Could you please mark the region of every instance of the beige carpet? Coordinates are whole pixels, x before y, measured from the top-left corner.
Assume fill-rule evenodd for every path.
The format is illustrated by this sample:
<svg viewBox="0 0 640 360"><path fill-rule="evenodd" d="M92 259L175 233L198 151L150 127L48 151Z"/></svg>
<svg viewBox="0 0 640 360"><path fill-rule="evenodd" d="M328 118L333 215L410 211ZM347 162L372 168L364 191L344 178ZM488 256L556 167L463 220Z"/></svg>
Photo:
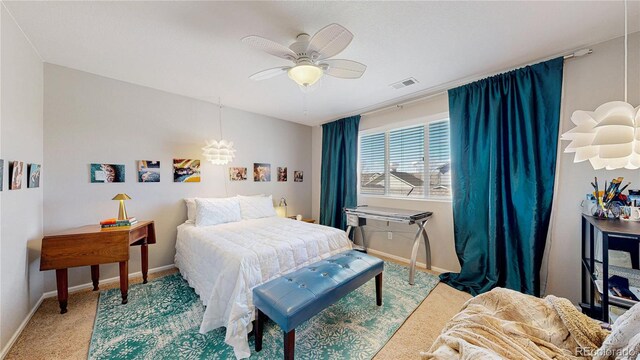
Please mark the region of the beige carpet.
<svg viewBox="0 0 640 360"><path fill-rule="evenodd" d="M54 298L46 299L34 315L8 354L6 359L50 360L55 359L86 359L96 313L98 293L87 290L70 294L68 302L68 313L59 315L58 301ZM446 322L459 311L464 302L471 296L440 283L400 328L374 359L420 359L419 352L428 349L440 332ZM176 271L176 269L149 275L150 280ZM100 284L101 290L118 286L118 282L109 284ZM131 280L130 284L141 282L141 278Z"/></svg>

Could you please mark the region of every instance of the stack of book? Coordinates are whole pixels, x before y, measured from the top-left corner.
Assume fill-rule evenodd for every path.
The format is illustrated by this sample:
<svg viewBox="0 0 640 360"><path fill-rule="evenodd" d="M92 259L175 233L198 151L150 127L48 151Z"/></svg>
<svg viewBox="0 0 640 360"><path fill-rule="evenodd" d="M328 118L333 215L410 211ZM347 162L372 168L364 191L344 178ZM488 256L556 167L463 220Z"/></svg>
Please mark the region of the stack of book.
<svg viewBox="0 0 640 360"><path fill-rule="evenodd" d="M138 222L136 218L132 217L125 220L118 220L115 218L107 219L100 222L101 228L111 228L124 227L131 226L137 223Z"/></svg>

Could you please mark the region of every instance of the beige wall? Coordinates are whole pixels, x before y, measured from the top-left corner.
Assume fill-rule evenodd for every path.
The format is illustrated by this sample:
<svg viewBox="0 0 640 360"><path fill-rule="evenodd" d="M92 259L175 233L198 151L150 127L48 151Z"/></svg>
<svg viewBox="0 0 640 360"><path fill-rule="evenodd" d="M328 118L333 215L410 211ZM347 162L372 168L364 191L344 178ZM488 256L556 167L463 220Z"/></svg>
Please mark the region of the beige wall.
<svg viewBox="0 0 640 360"><path fill-rule="evenodd" d="M41 297L43 292L43 275L39 270L39 252L43 223L43 187L27 189L25 168L21 190L8 190L8 161L18 160L27 163L43 163L43 68L41 60L4 7L0 5L0 59L0 131L0 158L5 159L4 182L3 190L0 194L0 269L0 348L2 357L11 338ZM42 180L46 178L46 164Z"/></svg>
<svg viewBox="0 0 640 360"><path fill-rule="evenodd" d="M640 174L639 170L594 171L588 162L573 164L573 154L561 153L559 157L558 185L554 206L548 255L549 273L547 293L565 297L576 303L580 300L580 231L581 201L591 189L589 184L596 175L602 185L604 180L620 176L632 182L631 188L640 188ZM593 54L565 62L561 125L563 133L572 127L570 116L576 110L593 110L604 102L623 99L623 88L624 76L623 38L617 38L592 47ZM435 217L427 227L431 240L433 265L444 269L459 270L459 264L455 255L454 246L451 202L417 201L361 197L358 203L434 211ZM362 117L361 129L386 125L447 110L446 95L397 110L393 110ZM629 59L629 102L634 105L640 104L640 32L630 36ZM412 234L403 234L409 237L396 237L391 241L387 240L385 231L372 234L371 247L376 250L407 258L410 252ZM314 214L319 214L320 185L321 127L315 127L313 131L313 164L314 168L313 203ZM420 262L424 257L424 250L420 248ZM568 143L562 142L562 151Z"/></svg>
<svg viewBox="0 0 640 360"><path fill-rule="evenodd" d="M594 170L588 162L573 164L573 154L563 154L559 158L559 186L556 193L552 230L552 239L549 256L549 274L547 293L566 297L577 303L580 299L580 242L581 238L580 225L581 202L592 189L589 183L597 176L602 187L605 179L610 180L615 177L624 176L626 181L631 181L630 189L640 189L640 170L618 170L612 171ZM623 37L593 46L593 54L565 62L564 81L564 95L562 105L562 132L567 131L573 127L569 117L576 110L592 111L605 102L624 99L624 66ZM629 103L635 106L640 105L640 33L635 33L630 37L629 50ZM569 144L562 141L562 150Z"/></svg>
<svg viewBox="0 0 640 360"><path fill-rule="evenodd" d="M272 182L228 182L228 166L216 166L202 161L202 183L172 183L172 158L202 158L201 149L207 138L218 138L218 107L213 104L167 93L58 66L45 64L45 158L47 165L46 191L44 199L45 233L85 224L96 223L101 219L117 216L118 204L110 199L117 193L124 192L134 198L126 203L129 214L140 219L154 219L156 224L157 244L150 246L149 264L151 268L172 264L175 252L176 226L186 220L186 209L182 200L185 196L220 197L238 194L273 194L274 198L287 197L289 214L311 215L311 127L229 108L223 108L223 136L235 142L237 157L231 165L251 168L254 161L270 163L272 167ZM126 165L126 182L118 184L90 184L89 179L89 164L102 162ZM161 160L161 183L138 183L135 169L137 160ZM79 268L70 270L70 286L91 282L89 268ZM275 171L278 166L288 166L289 182L276 182ZM117 276L117 265L105 265L101 267L101 279ZM140 271L139 249L133 248L129 272ZM54 272L46 272L46 290L55 290ZM293 182L293 170L304 170L305 182Z"/></svg>

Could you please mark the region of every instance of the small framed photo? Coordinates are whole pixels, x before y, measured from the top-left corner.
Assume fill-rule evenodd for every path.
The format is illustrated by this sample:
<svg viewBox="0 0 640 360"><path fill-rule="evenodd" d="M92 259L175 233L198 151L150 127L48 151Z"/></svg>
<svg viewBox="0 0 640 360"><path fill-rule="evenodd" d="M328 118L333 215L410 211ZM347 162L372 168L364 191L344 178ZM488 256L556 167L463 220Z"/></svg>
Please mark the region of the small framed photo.
<svg viewBox="0 0 640 360"><path fill-rule="evenodd" d="M271 165L266 163L254 163L254 169L253 167L254 177L254 181L257 182L270 182L271 180Z"/></svg>
<svg viewBox="0 0 640 360"><path fill-rule="evenodd" d="M125 165L111 164L90 164L90 183L120 183L125 182Z"/></svg>
<svg viewBox="0 0 640 360"><path fill-rule="evenodd" d="M39 188L40 184L41 166L40 164L28 164L27 169L27 176L28 178L27 183L27 187L30 188Z"/></svg>
<svg viewBox="0 0 640 360"><path fill-rule="evenodd" d="M201 179L200 174L200 159L174 159L173 162L174 178L174 182L200 182Z"/></svg>
<svg viewBox="0 0 640 360"><path fill-rule="evenodd" d="M303 171L294 171L294 182L303 182Z"/></svg>
<svg viewBox="0 0 640 360"><path fill-rule="evenodd" d="M277 181L280 182L286 182L287 180L288 172L287 167L278 167L277 170Z"/></svg>
<svg viewBox="0 0 640 360"><path fill-rule="evenodd" d="M9 190L17 190L21 189L22 182L23 178L23 169L24 163L20 161L10 161L9 164L9 179L10 183L9 186Z"/></svg>
<svg viewBox="0 0 640 360"><path fill-rule="evenodd" d="M229 170L229 177L230 181L246 181L247 179L247 168L245 167L230 167Z"/></svg>
<svg viewBox="0 0 640 360"><path fill-rule="evenodd" d="M160 182L160 161L138 160L138 182Z"/></svg>

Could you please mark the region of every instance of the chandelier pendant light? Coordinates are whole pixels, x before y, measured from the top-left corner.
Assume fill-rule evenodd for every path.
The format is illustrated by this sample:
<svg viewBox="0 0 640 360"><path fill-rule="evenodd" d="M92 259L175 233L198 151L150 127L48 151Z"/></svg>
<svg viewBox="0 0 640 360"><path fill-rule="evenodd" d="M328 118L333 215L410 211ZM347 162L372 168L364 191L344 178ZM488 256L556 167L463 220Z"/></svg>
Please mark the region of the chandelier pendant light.
<svg viewBox="0 0 640 360"><path fill-rule="evenodd" d="M624 60L624 101L613 101L601 105L594 111L586 111L578 110L573 113L571 119L575 127L562 135L560 140L568 140L572 142L565 148L565 153L574 153L574 163L589 161L594 169L603 169L611 170L623 168L630 169L640 169L640 107L635 107L628 103L627 97L628 79L628 17L627 0L624 4L625 19Z"/></svg>
<svg viewBox="0 0 640 360"><path fill-rule="evenodd" d="M223 139L219 140L212 140L206 141L206 146L202 148L205 159L215 165L226 165L234 159L235 155L235 151L233 142ZM219 109L219 124L220 136L222 139L222 107L219 99L218 105Z"/></svg>

